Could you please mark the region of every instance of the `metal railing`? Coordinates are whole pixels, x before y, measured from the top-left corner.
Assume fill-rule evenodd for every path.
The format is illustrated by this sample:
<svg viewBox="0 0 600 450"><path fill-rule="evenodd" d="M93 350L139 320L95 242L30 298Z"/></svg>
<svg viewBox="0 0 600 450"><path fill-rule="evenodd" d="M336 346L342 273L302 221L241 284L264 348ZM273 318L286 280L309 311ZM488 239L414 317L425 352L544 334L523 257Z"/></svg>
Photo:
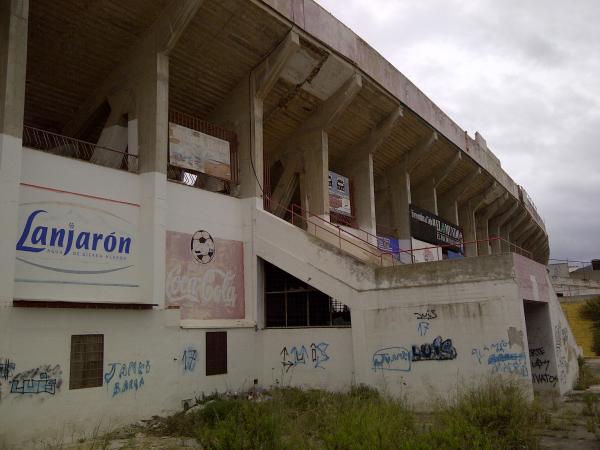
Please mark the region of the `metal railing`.
<svg viewBox="0 0 600 450"><path fill-rule="evenodd" d="M401 249L397 252L391 252L380 249L369 241L370 237L377 243L377 236L363 230L356 230L366 234L367 239L363 239L353 233L346 230L339 225L332 223L321 216L305 210L298 205L292 203L291 208L282 207L266 196L264 203L267 211L271 212L274 207L280 207L285 213L283 219L315 236L320 238L358 257L366 255L366 259L383 267L407 264L402 259L407 259L414 263L419 259L415 256L428 250L456 249L458 247L464 249L470 245L479 247L484 244L488 246L489 254L508 253L517 253L532 259L531 252L499 236L494 236L484 240L462 241L458 244L433 245L414 249ZM499 251L492 248L495 242L499 247ZM407 258L401 257L408 254Z"/></svg>
<svg viewBox="0 0 600 450"><path fill-rule="evenodd" d="M138 156L129 153L97 145L93 143L73 138L30 126L23 126L23 146L62 156L78 159L102 166L133 172L137 172L138 168Z"/></svg>
<svg viewBox="0 0 600 450"><path fill-rule="evenodd" d="M308 213L296 204L292 204L290 208L280 207L285 213L283 219L317 237L319 237L343 250L347 251L353 254L357 253L371 261L382 266L392 265L394 256L392 253L381 250L369 242L345 230L341 226L331 223L320 216L312 213ZM275 208L281 206L266 196L263 201L267 211L270 212Z"/></svg>

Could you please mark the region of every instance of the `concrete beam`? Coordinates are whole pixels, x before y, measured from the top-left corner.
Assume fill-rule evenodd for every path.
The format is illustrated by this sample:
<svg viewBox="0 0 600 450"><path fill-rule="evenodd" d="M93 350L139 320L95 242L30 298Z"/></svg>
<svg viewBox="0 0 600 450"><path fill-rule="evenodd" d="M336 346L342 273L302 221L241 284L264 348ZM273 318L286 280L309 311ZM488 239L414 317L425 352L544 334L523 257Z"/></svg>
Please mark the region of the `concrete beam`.
<svg viewBox="0 0 600 450"><path fill-rule="evenodd" d="M434 180L433 184L436 191L439 187L445 180L455 169L458 164L462 161L462 152L459 151L452 159L448 164L444 164L442 171L434 176Z"/></svg>
<svg viewBox="0 0 600 450"><path fill-rule="evenodd" d="M300 48L299 35L294 31L290 31L284 40L271 53L253 72L254 78L255 94L256 98L264 100L272 88L279 78L288 61Z"/></svg>
<svg viewBox="0 0 600 450"><path fill-rule="evenodd" d="M373 167L373 155L393 130L396 123L403 115L403 109L399 106L375 127L355 146L347 152L340 166L341 173L349 177L353 185L354 212L358 227L372 234L376 234L376 216Z"/></svg>
<svg viewBox="0 0 600 450"><path fill-rule="evenodd" d="M477 167L472 173L455 185L441 196L441 201L446 202L457 201L464 193L471 184L478 178L482 175L482 171L480 167Z"/></svg>
<svg viewBox="0 0 600 450"><path fill-rule="evenodd" d="M355 146L347 152L344 158L346 162L343 166L351 165L353 160L366 153L374 154L383 142L389 135L392 131L398 120L403 117L403 108L399 106L375 127Z"/></svg>
<svg viewBox="0 0 600 450"><path fill-rule="evenodd" d="M299 152L294 154L290 155L284 163L284 170L272 194L272 198L271 211L279 217L283 217L296 189L297 189L299 181L298 175L302 168L302 156ZM301 187L304 189L304 185Z"/></svg>
<svg viewBox="0 0 600 450"><path fill-rule="evenodd" d="M512 202L512 206L510 206L508 210L490 219L488 226L488 230L490 237L495 236L508 240L508 230L503 229L503 225L509 220L518 209L519 205L519 202L509 197L508 202ZM491 244L493 254L500 254L503 250L503 241L493 241Z"/></svg>
<svg viewBox="0 0 600 450"><path fill-rule="evenodd" d="M335 121L349 105L362 87L362 78L360 74L355 73L333 94L321 104L319 108L304 122L299 126L272 157L272 161L274 162L295 151L305 138L310 138L310 134L322 130L326 130L332 126Z"/></svg>
<svg viewBox="0 0 600 450"><path fill-rule="evenodd" d="M500 207L508 197L508 192L499 197L482 210L480 213L475 215L476 227L476 234L477 240L482 240L480 241L489 240L486 242L482 242L478 244L478 255L488 255L492 253L492 242L489 242L490 234L489 222L491 217L497 212Z"/></svg>
<svg viewBox="0 0 600 450"><path fill-rule="evenodd" d="M468 206L472 209L474 213L484 206L492 202L500 195L501 187L496 181L492 181L492 182L484 191L468 200Z"/></svg>
<svg viewBox="0 0 600 450"><path fill-rule="evenodd" d="M529 217L527 221L523 223L520 227L511 234L511 238L513 242L517 243L523 237L533 229L536 225L535 221Z"/></svg>
<svg viewBox="0 0 600 450"><path fill-rule="evenodd" d="M504 192L506 193L502 194L495 200L486 207L481 213L481 220L488 221L490 220L504 204L509 196L508 192Z"/></svg>
<svg viewBox="0 0 600 450"><path fill-rule="evenodd" d="M433 148L438 139L438 133L434 130L432 133L422 138L420 142L414 147L403 155L400 163L408 173L412 172L416 167L427 155Z"/></svg>
<svg viewBox="0 0 600 450"><path fill-rule="evenodd" d="M131 48L124 59L109 75L104 81L78 109L71 120L63 127L63 134L70 136L77 136L83 130L90 118L98 108L110 95L119 90L128 88L135 90L135 82L140 70L139 66L140 58L146 59L149 53L157 53L168 55L181 35L193 18L204 0L172 0L164 9L153 24L138 40Z"/></svg>

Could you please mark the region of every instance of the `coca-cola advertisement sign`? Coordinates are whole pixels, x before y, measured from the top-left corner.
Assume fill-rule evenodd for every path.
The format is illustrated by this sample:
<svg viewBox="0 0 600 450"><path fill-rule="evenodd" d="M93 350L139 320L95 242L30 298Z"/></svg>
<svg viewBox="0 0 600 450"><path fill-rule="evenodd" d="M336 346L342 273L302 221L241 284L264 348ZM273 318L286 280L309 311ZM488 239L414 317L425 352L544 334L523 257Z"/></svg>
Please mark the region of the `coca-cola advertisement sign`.
<svg viewBox="0 0 600 450"><path fill-rule="evenodd" d="M166 305L178 305L181 310L181 319L186 320L231 319L243 319L245 315L243 249L243 242L214 238L208 231L199 230L192 234L167 231L166 242Z"/></svg>

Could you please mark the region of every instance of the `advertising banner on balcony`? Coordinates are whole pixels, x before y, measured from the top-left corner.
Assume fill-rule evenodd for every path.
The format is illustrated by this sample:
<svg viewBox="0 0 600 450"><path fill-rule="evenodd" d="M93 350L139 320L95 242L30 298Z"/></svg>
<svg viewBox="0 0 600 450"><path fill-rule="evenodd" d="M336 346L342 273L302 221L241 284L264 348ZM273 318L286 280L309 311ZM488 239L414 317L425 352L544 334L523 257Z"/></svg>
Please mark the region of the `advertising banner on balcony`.
<svg viewBox="0 0 600 450"><path fill-rule="evenodd" d="M330 171L328 177L329 197L330 210L347 216L351 216L350 187L350 183L348 178Z"/></svg>
<svg viewBox="0 0 600 450"><path fill-rule="evenodd" d="M411 238L413 261L414 263L427 262L438 261L443 259L441 248L437 247L432 247L432 244L415 239Z"/></svg>
<svg viewBox="0 0 600 450"><path fill-rule="evenodd" d="M410 204L410 220L411 236L416 239L422 241L435 245L453 245L447 249L457 252L461 250L461 243L463 240L463 232L461 228L428 211L419 208Z"/></svg>
<svg viewBox="0 0 600 450"><path fill-rule="evenodd" d="M244 319L245 315L243 247L242 241L227 240L215 238L206 230L198 230L192 234L171 231L167 231L166 242L166 303L171 306L176 305L180 307L182 320L237 319Z"/></svg>
<svg viewBox="0 0 600 450"><path fill-rule="evenodd" d="M412 262L410 250L410 240L400 240L393 237L383 236L377 235L377 247L384 252L392 254L396 260L404 264L408 264Z"/></svg>
<svg viewBox="0 0 600 450"><path fill-rule="evenodd" d="M173 123L169 123L169 163L174 166L202 173L225 180L231 180L230 146L229 142L189 128Z"/></svg>
<svg viewBox="0 0 600 450"><path fill-rule="evenodd" d="M137 253L139 245L137 238L139 222L139 206L121 201L105 199L40 187L20 185L19 224L16 246L15 285L15 298L33 300L140 302Z"/></svg>

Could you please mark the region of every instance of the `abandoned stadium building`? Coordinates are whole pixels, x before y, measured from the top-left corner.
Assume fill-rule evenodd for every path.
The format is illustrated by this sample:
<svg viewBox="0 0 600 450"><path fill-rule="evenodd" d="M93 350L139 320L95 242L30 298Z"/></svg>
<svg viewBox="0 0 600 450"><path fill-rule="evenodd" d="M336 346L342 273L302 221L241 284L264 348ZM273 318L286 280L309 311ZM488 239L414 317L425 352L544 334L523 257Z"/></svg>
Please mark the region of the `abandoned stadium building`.
<svg viewBox="0 0 600 450"><path fill-rule="evenodd" d="M10 445L44 437L73 437L179 409L204 393L247 390L254 387L297 386L341 390L361 382L418 404L498 373L521 381L531 394L535 390L569 391L578 375L577 347L546 272L549 247L545 226L526 191L511 179L478 133L472 139L383 57L312 0L107 0L99 3L62 0L0 0L0 442Z"/></svg>

